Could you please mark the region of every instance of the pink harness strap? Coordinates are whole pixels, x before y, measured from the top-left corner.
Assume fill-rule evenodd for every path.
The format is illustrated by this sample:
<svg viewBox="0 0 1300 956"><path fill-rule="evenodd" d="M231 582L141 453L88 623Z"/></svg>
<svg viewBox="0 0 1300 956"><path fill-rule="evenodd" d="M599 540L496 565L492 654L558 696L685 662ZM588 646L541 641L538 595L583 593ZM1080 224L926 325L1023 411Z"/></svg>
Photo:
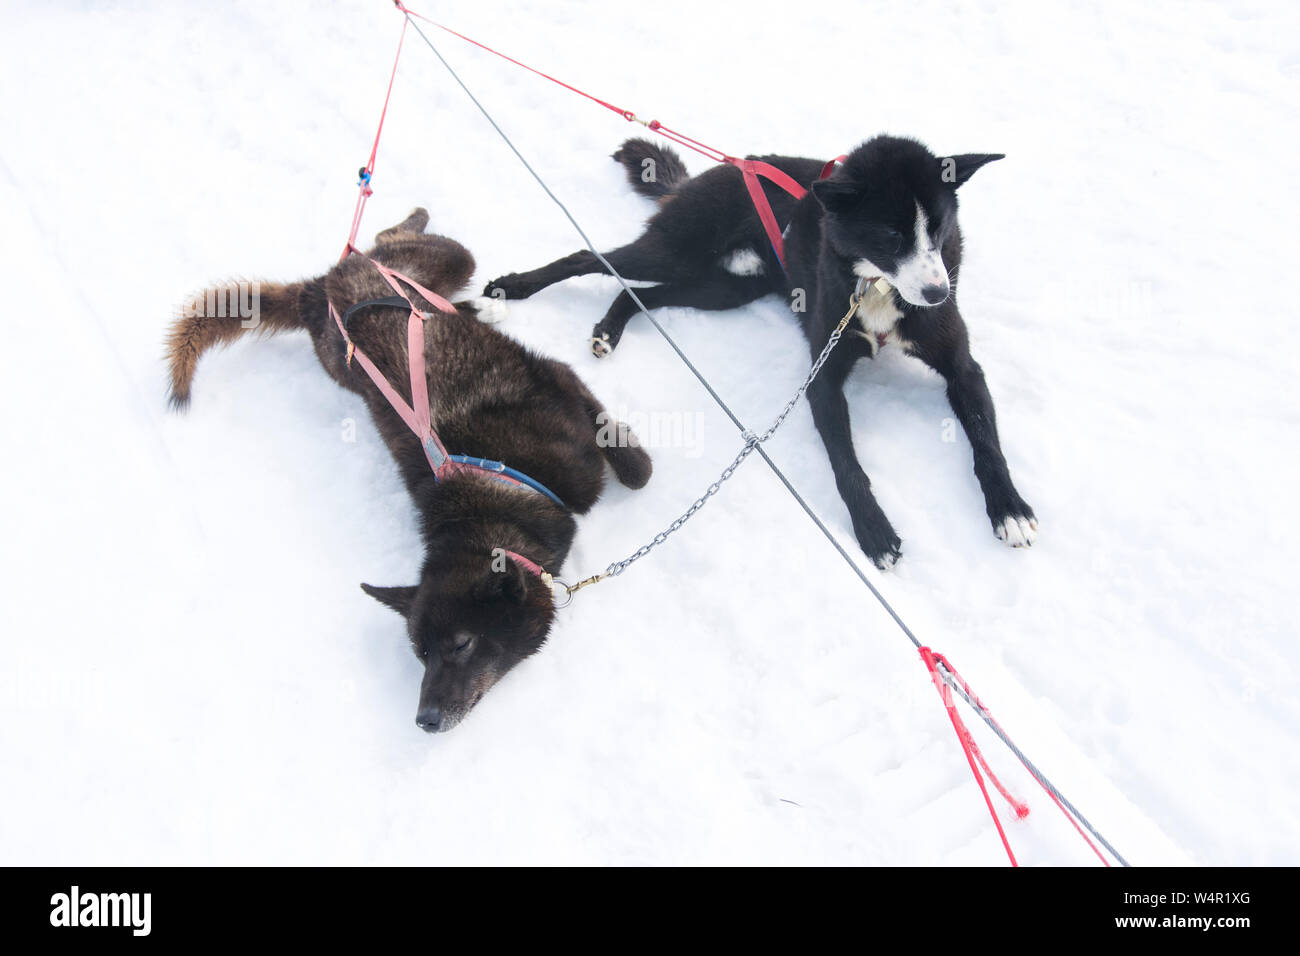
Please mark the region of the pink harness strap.
<svg viewBox="0 0 1300 956"><path fill-rule="evenodd" d="M551 575L544 570L540 565L528 558L516 552L508 550L504 550L505 555L513 560L531 574L532 573L550 587L552 580Z"/></svg>
<svg viewBox="0 0 1300 956"><path fill-rule="evenodd" d="M436 474L447 465L448 455L432 428L429 409L424 351L424 314L414 304L400 283L406 283L440 311L455 313L455 307L444 298L424 287L414 280L367 257L367 261L371 263L395 292L411 306L408 321L408 355L412 403L408 405L364 352L357 347L350 337L339 313L331 301L329 309L347 345L349 362L354 357L403 421L419 439Z"/></svg>
<svg viewBox="0 0 1300 956"><path fill-rule="evenodd" d="M455 307L442 297L428 290L408 277L369 259L399 296L405 299L411 307L408 323L408 344L409 370L415 433L424 446L426 454L436 472L445 466L448 460L446 450L438 439L431 425L425 362L424 314L413 304L397 280L407 283L436 308L447 313L455 313Z"/></svg>
<svg viewBox="0 0 1300 956"><path fill-rule="evenodd" d="M455 314L456 308L443 297L427 289L409 277L365 256L349 244L349 251L363 256L383 277L390 286L410 307L407 331L410 381L412 404L406 402L373 362L352 340L340 314L332 302L328 303L329 310L347 346L347 362L355 359L401 419L420 441L436 480L461 471L478 471L486 473L496 480L525 488L524 483L499 471L468 461L458 461L449 455L432 426L426 374L424 324L426 316L411 300L401 283L414 289L439 311ZM550 588L551 576L535 562L513 551L504 552Z"/></svg>

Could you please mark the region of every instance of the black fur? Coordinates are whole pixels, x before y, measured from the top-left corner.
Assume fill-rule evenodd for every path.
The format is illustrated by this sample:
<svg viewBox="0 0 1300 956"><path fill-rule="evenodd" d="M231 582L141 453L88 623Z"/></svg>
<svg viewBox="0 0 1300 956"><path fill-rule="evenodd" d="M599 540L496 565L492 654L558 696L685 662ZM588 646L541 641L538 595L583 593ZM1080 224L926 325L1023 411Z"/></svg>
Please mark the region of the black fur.
<svg viewBox="0 0 1300 956"><path fill-rule="evenodd" d="M662 150L655 144L643 139L635 138L626 141L611 157L623 165L630 183L637 192L658 200L666 199L678 184L690 178L684 165L674 152Z"/></svg>
<svg viewBox="0 0 1300 956"><path fill-rule="evenodd" d="M974 447L974 469L985 496L988 517L1001 537L1006 521L1022 519L1037 528L1034 513L1014 488L999 443L993 405L980 367L971 356L966 327L954 297L963 241L957 222L957 188L999 154L969 154L939 158L915 140L880 135L858 147L826 181L818 181L824 161L777 156L758 157L810 188L810 194L798 201L764 179L763 188L785 237L788 276L777 260L736 167L722 164L690 179L673 151L644 140L630 140L616 153L636 190L661 202L638 240L606 254L610 264L626 278L660 283L636 292L648 307L683 306L718 310L739 307L771 292L786 295L799 316L812 356L818 355L847 308L857 280L853 264L866 259L888 274L917 251L913 229L918 203L929 219L929 243L939 250L947 276L940 281L945 298L936 305L909 303L896 289L887 293L900 316L894 329L908 351L945 376L950 403ZM843 384L852 366L861 358L874 357L883 342L856 319L845 336L807 394L860 546L881 567L890 567L900 554L901 541L875 500L853 447ZM583 250L531 272L507 275L488 284L488 291L502 290L507 298L523 298L570 276L604 271L594 256ZM593 349L598 356L613 351L636 308L627 293L620 293L593 332ZM748 250L762 261L758 274L737 275L722 266L730 255ZM668 177L646 184L640 172L647 157Z"/></svg>
<svg viewBox="0 0 1300 956"><path fill-rule="evenodd" d="M608 441L611 422L603 408L569 366L534 353L477 319L475 305L461 301L455 314L436 313L425 323L427 380L432 424L449 451L506 462L552 489L568 505L565 509L541 494L508 486L479 473L458 473L436 482L420 443L357 363L347 363L345 341L328 311L331 301L341 313L353 304L390 295L392 291L371 264L354 255L320 277L277 289L273 313L262 316L268 329L307 328L323 368L344 388L362 395L420 514L425 552L418 585L394 588L361 587L369 594L404 616L415 653L426 663L416 720L424 730L445 730L457 724L499 678L542 645L555 617L552 595L537 577L502 555L505 550L517 552L547 569L562 566L577 528L573 515L587 513L602 491L606 461L625 485L639 489L651 476L650 458L623 425L617 424L618 443ZM452 239L422 234L428 215L419 209L407 221L381 233L369 256L447 298L458 292L475 269L470 253ZM349 334L409 403L407 309L376 306L357 311L348 322ZM180 319L171 333L173 395L187 397L194 366L205 347L239 335L233 319Z"/></svg>

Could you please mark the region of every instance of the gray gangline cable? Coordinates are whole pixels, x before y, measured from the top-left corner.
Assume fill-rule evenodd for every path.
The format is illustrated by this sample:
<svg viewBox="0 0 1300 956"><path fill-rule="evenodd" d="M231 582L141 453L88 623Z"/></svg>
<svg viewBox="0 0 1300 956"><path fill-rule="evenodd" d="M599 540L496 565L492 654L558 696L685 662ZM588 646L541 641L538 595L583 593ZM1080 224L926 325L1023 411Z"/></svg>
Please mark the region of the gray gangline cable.
<svg viewBox="0 0 1300 956"><path fill-rule="evenodd" d="M519 150L407 11L403 11L405 17L460 87L544 191L559 208L581 237L588 249L618 282L637 306L641 315L647 318L746 439L753 435L645 306L632 288L597 249L579 223ZM762 447L756 444L755 449L803 510L912 643L919 650L923 645L886 598L867 577ZM1079 821L1125 867L1131 866L1020 750L982 708L977 706L949 677L944 668L944 678L1006 746L1011 750L1042 786L1056 797Z"/></svg>

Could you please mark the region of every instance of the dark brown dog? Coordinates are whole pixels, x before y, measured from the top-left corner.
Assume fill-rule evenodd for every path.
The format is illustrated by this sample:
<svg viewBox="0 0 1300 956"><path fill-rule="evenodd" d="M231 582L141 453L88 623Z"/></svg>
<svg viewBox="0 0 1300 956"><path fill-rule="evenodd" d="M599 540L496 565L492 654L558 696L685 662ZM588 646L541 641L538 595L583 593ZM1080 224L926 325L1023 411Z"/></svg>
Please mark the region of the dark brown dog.
<svg viewBox="0 0 1300 956"><path fill-rule="evenodd" d="M565 505L531 490L507 485L478 472L459 472L436 481L420 443L356 362L348 365L343 337L328 311L331 302L341 314L354 304L393 295L374 265L354 254L321 277L290 284L258 284L256 317L206 315L201 303L236 301L242 291L233 285L203 293L173 325L167 344L173 405L186 406L199 357L211 346L231 341L253 327L268 331L307 329L323 368L343 387L361 395L398 466L421 519L425 553L419 584L406 587L363 587L366 592L405 617L412 646L425 665L416 722L428 732L453 728L499 678L542 645L555 617L552 594L539 579L504 554L511 550L552 571L562 566L577 529L573 515L587 513L602 492L607 461L622 484L640 489L651 476L651 460L626 427L612 420L568 365L539 356L479 320L476 304L459 301L455 315L434 311L425 323L426 374L432 425L450 452L505 462L553 490ZM368 256L448 299L461 290L475 269L469 251L449 238L423 234L429 215L419 208L406 221L379 234ZM356 312L348 322L349 334L409 404L406 307L372 306ZM432 306L411 289L414 304Z"/></svg>

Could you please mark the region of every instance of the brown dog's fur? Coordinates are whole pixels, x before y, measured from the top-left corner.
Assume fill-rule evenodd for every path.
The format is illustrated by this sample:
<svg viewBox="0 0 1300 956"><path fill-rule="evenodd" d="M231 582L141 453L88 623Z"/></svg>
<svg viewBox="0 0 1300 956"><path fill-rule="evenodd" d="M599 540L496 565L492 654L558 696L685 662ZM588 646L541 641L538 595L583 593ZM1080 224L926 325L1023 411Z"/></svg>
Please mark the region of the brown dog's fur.
<svg viewBox="0 0 1300 956"><path fill-rule="evenodd" d="M166 350L171 386L170 400L174 408L184 408L189 404L192 384L199 360L203 353L214 346L228 345L248 330L237 317L206 316L204 302L210 298L224 302L238 302L244 283L229 282L194 297L178 315L168 335ZM304 328L298 312L298 305L303 283L285 284L258 282L260 311L258 329L265 334Z"/></svg>
<svg viewBox="0 0 1300 956"><path fill-rule="evenodd" d="M562 565L577 528L572 515L588 512L602 491L606 462L624 485L640 489L651 476L650 458L625 426L612 420L570 367L532 352L480 321L474 303L458 301L454 315L434 311L425 323L425 357L431 421L448 451L505 462L549 487L566 503L564 508L537 492L514 488L479 473L458 473L436 482L420 443L357 363L348 363L345 342L328 310L331 302L341 315L353 304L392 295L392 289L366 258L353 255L315 279L286 284L260 284L259 331L306 329L326 372L344 388L362 395L421 515L425 557L419 585L365 590L406 617L409 636L426 669L416 721L426 730L446 730L458 723L495 680L542 645L555 614L551 594L537 578L501 554L510 549L553 571ZM369 256L449 300L463 288L476 267L469 252L450 238L423 234L429 215L419 208L404 222L380 233ZM406 309L378 305L358 311L349 320L349 334L405 400L410 402ZM198 361L207 348L232 341L247 331L240 319L187 314L176 319L166 342L173 406L188 404ZM416 291L407 289L413 302L434 309Z"/></svg>

